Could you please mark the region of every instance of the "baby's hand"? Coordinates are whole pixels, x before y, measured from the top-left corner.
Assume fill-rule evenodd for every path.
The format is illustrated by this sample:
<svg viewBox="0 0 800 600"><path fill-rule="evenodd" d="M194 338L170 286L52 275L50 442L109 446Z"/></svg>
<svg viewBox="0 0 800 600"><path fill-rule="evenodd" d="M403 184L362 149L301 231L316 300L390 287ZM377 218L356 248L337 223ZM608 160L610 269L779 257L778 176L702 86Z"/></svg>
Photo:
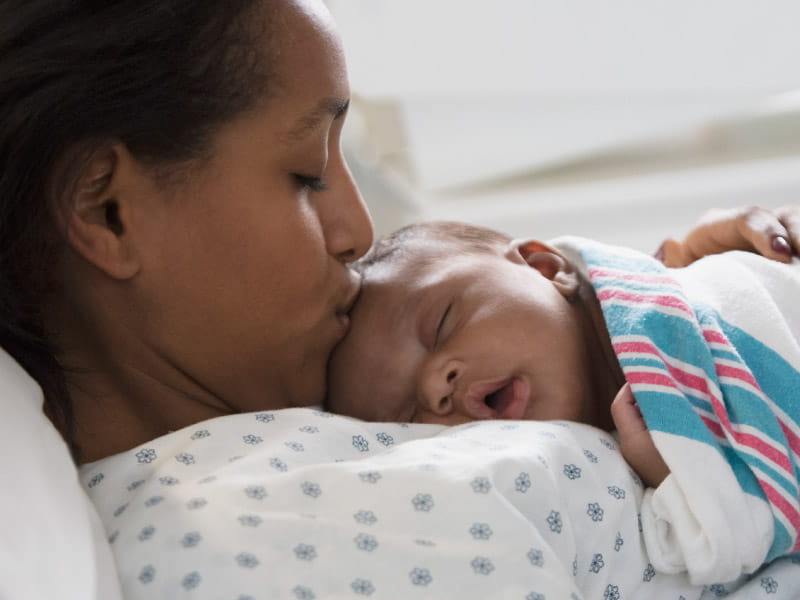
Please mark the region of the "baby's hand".
<svg viewBox="0 0 800 600"><path fill-rule="evenodd" d="M654 444L631 390L630 385L626 383L619 391L611 406L611 415L618 432L620 441L620 448L624 458L630 464L647 486L655 488L666 478L670 471Z"/></svg>

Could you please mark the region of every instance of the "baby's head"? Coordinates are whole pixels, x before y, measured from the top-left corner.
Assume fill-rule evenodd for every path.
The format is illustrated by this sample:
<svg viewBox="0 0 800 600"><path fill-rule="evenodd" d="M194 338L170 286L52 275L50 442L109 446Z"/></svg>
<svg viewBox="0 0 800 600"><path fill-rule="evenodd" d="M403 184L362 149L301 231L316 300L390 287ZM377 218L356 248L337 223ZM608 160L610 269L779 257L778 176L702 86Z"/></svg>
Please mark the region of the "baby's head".
<svg viewBox="0 0 800 600"><path fill-rule="evenodd" d="M355 265L363 277L363 288L352 311L350 332L335 350L329 366L329 391L327 409L371 421L409 421L452 425L480 419L564 419L584 421L589 367L578 297L582 279L568 260L554 248L534 240L514 240L498 232L459 223L439 222L410 225L382 239Z"/></svg>

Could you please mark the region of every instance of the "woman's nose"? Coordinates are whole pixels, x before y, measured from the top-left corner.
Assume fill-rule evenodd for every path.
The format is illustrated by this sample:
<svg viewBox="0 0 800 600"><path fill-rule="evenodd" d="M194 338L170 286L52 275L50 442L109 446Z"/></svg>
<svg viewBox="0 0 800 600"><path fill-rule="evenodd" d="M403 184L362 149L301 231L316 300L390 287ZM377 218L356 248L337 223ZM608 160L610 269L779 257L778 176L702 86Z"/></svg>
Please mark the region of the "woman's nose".
<svg viewBox="0 0 800 600"><path fill-rule="evenodd" d="M367 252L373 241L373 225L370 215L342 154L339 152L329 158L328 189L320 194L317 209L323 228L328 253L344 263L353 262Z"/></svg>
<svg viewBox="0 0 800 600"><path fill-rule="evenodd" d="M455 396L456 386L463 370L463 364L456 360L437 361L433 357L423 368L419 384L418 396L423 408L438 416L447 416L458 408L459 404Z"/></svg>

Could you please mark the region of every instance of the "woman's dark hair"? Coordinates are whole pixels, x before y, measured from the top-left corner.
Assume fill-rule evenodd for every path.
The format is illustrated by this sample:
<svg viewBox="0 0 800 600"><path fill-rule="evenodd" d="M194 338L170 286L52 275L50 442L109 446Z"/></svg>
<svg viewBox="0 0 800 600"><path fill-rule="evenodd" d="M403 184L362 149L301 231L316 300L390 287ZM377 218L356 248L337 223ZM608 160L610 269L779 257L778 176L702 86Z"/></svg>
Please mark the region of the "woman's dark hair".
<svg viewBox="0 0 800 600"><path fill-rule="evenodd" d="M106 143L121 142L138 158L164 175L206 155L215 130L235 116L255 106L263 98L271 76L264 48L269 24L255 10L264 2L247 0L0 0L0 343L44 389L45 410L77 456L69 397L63 372L56 357L57 349L46 336L42 316L42 300L52 286L50 267L61 241L51 213L54 169L68 152L81 147L84 158Z"/></svg>

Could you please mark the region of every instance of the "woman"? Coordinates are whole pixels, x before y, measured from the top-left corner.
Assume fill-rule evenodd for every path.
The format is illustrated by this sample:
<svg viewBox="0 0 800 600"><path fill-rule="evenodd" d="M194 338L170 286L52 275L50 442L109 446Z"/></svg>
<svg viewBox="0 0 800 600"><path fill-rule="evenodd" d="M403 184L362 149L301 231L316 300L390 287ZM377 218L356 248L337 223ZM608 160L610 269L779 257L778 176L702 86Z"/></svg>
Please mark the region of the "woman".
<svg viewBox="0 0 800 600"><path fill-rule="evenodd" d="M372 224L340 151L340 137L350 95L341 47L321 2L181 2L109 3L97 10L89 2L54 3L42 0L1 16L14 29L2 42L2 233L2 344L42 383L48 397L48 413L86 461L100 458L199 420L232 412L313 404L323 398L326 357L347 329L345 315L358 287L346 265L370 247Z"/></svg>
<svg viewBox="0 0 800 600"><path fill-rule="evenodd" d="M339 148L350 92L341 45L323 3L310 0L141 0L135 3L29 0L0 3L0 324L0 343L35 377L46 393L46 410L82 463L106 457L187 425L223 414L315 404L323 398L327 356L348 328L347 312L359 287L347 264L365 253L372 240L371 221ZM710 240L706 247L670 242L664 252L670 264L731 247L752 247L775 258L798 244L796 221L787 222L793 233L780 228L779 215L752 211L721 216L688 239Z"/></svg>

